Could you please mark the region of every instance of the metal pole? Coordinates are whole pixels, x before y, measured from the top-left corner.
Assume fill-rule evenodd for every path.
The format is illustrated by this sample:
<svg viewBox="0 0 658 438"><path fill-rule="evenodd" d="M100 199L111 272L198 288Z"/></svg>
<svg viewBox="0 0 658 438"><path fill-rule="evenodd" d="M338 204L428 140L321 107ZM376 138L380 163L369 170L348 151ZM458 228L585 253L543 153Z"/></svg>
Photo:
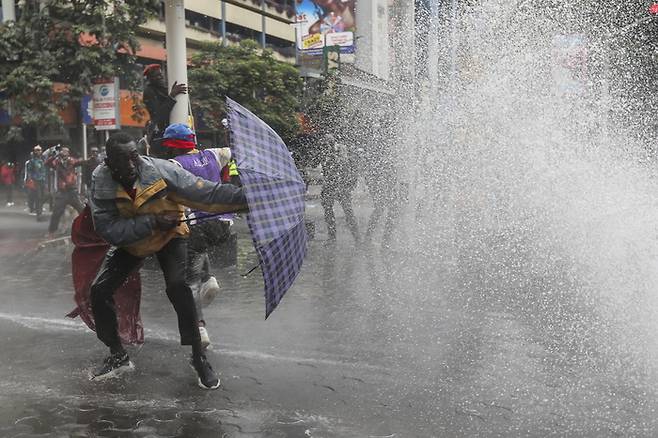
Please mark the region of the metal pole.
<svg viewBox="0 0 658 438"><path fill-rule="evenodd" d="M266 14L265 16L266 9L265 4L265 0L261 0L262 22L261 43L262 49L266 48Z"/></svg>
<svg viewBox="0 0 658 438"><path fill-rule="evenodd" d="M427 42L428 44L428 72L432 97L436 96L436 91L438 84L439 72L438 74L439 54L439 25L440 9L439 0L433 0L431 5L430 16L430 25Z"/></svg>
<svg viewBox="0 0 658 438"><path fill-rule="evenodd" d="M165 7L166 40L167 50L167 72L169 88L176 82L180 84L188 84L187 71L186 40L185 35L186 30L184 0L166 0ZM177 102L170 114L170 123L188 123L188 114L189 100L187 94L179 94L176 98Z"/></svg>
<svg viewBox="0 0 658 438"><path fill-rule="evenodd" d="M15 9L15 5L14 0L2 0L2 14L3 22L14 21L16 20Z"/></svg>
<svg viewBox="0 0 658 438"><path fill-rule="evenodd" d="M456 80L457 74L457 52L458 40L457 29L458 7L458 0L452 0L451 17L451 38L452 42L451 59L451 74L453 82Z"/></svg>
<svg viewBox="0 0 658 438"><path fill-rule="evenodd" d="M220 27L222 41L222 45L225 46L227 45L226 32L226 4L224 0L222 0L221 3L221 29Z"/></svg>
<svg viewBox="0 0 658 438"><path fill-rule="evenodd" d="M87 130L87 126L83 121L82 125L82 129L83 149L83 159L86 160L88 159L88 145Z"/></svg>

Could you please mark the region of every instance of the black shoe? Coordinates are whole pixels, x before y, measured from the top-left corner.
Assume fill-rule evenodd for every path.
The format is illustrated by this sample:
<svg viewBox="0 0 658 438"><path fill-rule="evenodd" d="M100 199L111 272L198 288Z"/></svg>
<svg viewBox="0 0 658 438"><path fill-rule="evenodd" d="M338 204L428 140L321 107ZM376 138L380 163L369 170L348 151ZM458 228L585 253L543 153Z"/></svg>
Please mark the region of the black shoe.
<svg viewBox="0 0 658 438"><path fill-rule="evenodd" d="M90 380L102 380L108 378L117 377L125 372L134 370L134 366L130 360L127 353L123 352L124 353L115 353L105 358L102 366L92 372Z"/></svg>
<svg viewBox="0 0 658 438"><path fill-rule="evenodd" d="M201 355L197 361L193 356L190 361L190 364L197 374L198 378L198 385L203 389L217 389L220 385L220 380L213 370L212 367L206 359L205 355Z"/></svg>

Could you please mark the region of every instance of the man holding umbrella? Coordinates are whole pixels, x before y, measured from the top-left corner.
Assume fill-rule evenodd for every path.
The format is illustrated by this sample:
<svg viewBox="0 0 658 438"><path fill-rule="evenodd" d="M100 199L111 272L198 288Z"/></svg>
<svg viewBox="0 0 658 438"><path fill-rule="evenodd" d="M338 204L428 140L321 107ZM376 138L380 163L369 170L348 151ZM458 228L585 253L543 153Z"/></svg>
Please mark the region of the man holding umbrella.
<svg viewBox="0 0 658 438"><path fill-rule="evenodd" d="M132 369L132 365L118 335L116 311L113 296L116 289L121 286L129 275L139 267L146 256L155 254L159 262L165 278L167 294L177 314L181 345L192 345L191 363L197 374L199 386L205 389L219 388L219 380L205 356L197 323L197 314L191 290L185 276L187 245L185 239L190 229L182 222L184 205L218 213L242 210L246 208L246 200L242 189L231 185L212 182L196 177L170 161L139 156L134 140L127 133L119 132L109 138L106 147L107 159L93 173L90 203L95 229L113 247L107 254L99 273L91 287L91 303L98 338L111 350L100 369L95 370L91 379L100 379Z"/></svg>

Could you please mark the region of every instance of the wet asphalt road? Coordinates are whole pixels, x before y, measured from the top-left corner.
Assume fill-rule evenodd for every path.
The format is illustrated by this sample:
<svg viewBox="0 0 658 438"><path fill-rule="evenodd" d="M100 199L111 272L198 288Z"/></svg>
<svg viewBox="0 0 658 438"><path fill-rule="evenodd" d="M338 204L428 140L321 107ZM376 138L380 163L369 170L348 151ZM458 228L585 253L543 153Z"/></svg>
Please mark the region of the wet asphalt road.
<svg viewBox="0 0 658 438"><path fill-rule="evenodd" d="M252 267L256 259L243 225L238 224L238 243L234 266L216 262L215 270L223 292L205 312L213 345L208 357L220 374L223 387L210 393L199 389L187 364L188 351L178 345L174 312L165 296L160 272L149 264L144 270L143 318L147 344L130 352L137 370L124 378L100 384L87 380L88 371L105 355L105 349L80 321L63 318L73 305L67 246L51 246L33 251L46 226L18 214L0 214L1 281L0 286L0 436L94 437L98 436L155 437L411 437L448 436L655 436L658 432L655 415L658 404L653 372L629 356L624 348L608 349L586 326L601 326L596 314L575 297L558 296L546 301L538 282L529 277L521 288L481 275L488 267L412 250L400 244L384 250L377 243L355 246L342 223L337 244L327 243L318 203L310 200L308 210L318 229L300 278L270 319L265 322L261 281L257 274L245 279L238 275ZM359 220L363 228L369 207L360 197ZM504 269L515 261L502 258L495 269Z"/></svg>

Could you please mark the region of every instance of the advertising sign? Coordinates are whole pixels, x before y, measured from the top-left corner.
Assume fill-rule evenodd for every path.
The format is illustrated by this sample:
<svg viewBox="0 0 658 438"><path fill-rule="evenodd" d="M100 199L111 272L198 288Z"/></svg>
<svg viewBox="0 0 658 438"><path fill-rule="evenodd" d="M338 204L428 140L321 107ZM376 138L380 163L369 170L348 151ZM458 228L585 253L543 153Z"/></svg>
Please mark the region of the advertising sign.
<svg viewBox="0 0 658 438"><path fill-rule="evenodd" d="M575 96L582 95L586 90L589 79L588 66L588 42L585 36L581 34L571 34L569 35L558 35L553 38L552 62L552 74L554 87L558 96Z"/></svg>
<svg viewBox="0 0 658 438"><path fill-rule="evenodd" d="M118 78L99 80L95 81L93 88L93 113L94 123L96 130L111 130L120 129L119 106L119 82Z"/></svg>
<svg viewBox="0 0 658 438"><path fill-rule="evenodd" d="M354 35L356 25L355 0L302 0L298 0L297 11L297 20L299 31L297 37L298 48L305 55L322 57L324 48L330 46L339 46L342 54L350 54L355 52Z"/></svg>

